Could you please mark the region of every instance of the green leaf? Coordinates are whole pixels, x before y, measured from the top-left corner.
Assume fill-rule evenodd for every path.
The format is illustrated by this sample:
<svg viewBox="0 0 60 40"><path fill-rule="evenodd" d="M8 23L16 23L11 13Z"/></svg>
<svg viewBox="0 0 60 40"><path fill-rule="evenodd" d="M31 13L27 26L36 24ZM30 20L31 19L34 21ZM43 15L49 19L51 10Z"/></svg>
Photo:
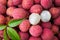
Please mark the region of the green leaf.
<svg viewBox="0 0 60 40"><path fill-rule="evenodd" d="M13 40L20 40L20 38L18 34L13 28L7 27L7 33L9 37Z"/></svg>
<svg viewBox="0 0 60 40"><path fill-rule="evenodd" d="M7 35L7 31L5 29L4 31L4 40L9 40Z"/></svg>
<svg viewBox="0 0 60 40"><path fill-rule="evenodd" d="M23 20L24 19L19 19L17 20L13 20L9 21L8 26L11 27L15 27L19 25Z"/></svg>
<svg viewBox="0 0 60 40"><path fill-rule="evenodd" d="M6 28L8 26L4 25L0 25L0 30L2 30Z"/></svg>

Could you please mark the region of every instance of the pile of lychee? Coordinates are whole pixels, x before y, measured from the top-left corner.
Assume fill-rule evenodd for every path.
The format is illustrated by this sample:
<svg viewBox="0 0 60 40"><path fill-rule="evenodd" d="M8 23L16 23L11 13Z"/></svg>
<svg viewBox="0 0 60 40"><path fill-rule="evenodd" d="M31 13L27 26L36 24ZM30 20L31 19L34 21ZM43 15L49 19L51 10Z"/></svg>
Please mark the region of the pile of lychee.
<svg viewBox="0 0 60 40"><path fill-rule="evenodd" d="M22 40L60 40L60 0L0 0L0 25L5 24L7 24L10 20L14 19L18 20L16 19L25 19L20 23L22 24L20 24L16 27L15 28L15 29L18 33L21 39ZM3 35L3 30L0 30L0 39L3 40L4 40Z"/></svg>

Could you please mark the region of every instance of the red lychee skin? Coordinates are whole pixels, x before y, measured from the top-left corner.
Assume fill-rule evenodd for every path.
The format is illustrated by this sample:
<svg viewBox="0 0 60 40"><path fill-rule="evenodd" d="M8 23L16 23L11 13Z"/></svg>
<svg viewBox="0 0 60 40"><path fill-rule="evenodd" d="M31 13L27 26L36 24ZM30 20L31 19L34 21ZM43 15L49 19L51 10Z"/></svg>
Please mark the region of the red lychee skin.
<svg viewBox="0 0 60 40"><path fill-rule="evenodd" d="M14 7L13 1L9 0L8 0L7 5L9 7Z"/></svg>
<svg viewBox="0 0 60 40"><path fill-rule="evenodd" d="M41 0L34 0L35 3L40 3Z"/></svg>
<svg viewBox="0 0 60 40"><path fill-rule="evenodd" d="M26 17L27 15L27 11L22 8L16 8L16 10L15 8L12 14L12 15L14 19L22 19Z"/></svg>
<svg viewBox="0 0 60 40"><path fill-rule="evenodd" d="M60 12L58 8L54 7L53 6L50 10L50 12L52 16L52 18L57 18L59 16Z"/></svg>
<svg viewBox="0 0 60 40"><path fill-rule="evenodd" d="M23 0L22 3L22 7L25 9L30 9L33 4L33 0Z"/></svg>
<svg viewBox="0 0 60 40"><path fill-rule="evenodd" d="M52 40L54 36L53 32L49 29L45 28L42 35L41 36L43 40Z"/></svg>
<svg viewBox="0 0 60 40"><path fill-rule="evenodd" d="M16 7L9 7L6 12L6 14L12 17L12 14L15 8Z"/></svg>
<svg viewBox="0 0 60 40"><path fill-rule="evenodd" d="M0 4L5 5L7 4L7 0L0 0Z"/></svg>
<svg viewBox="0 0 60 40"><path fill-rule="evenodd" d="M8 4L7 2L8 7L17 6L23 1L21 0L8 0Z"/></svg>
<svg viewBox="0 0 60 40"><path fill-rule="evenodd" d="M36 13L40 14L42 11L43 10L41 5L37 4L35 5L33 5L30 10L31 13Z"/></svg>
<svg viewBox="0 0 60 40"><path fill-rule="evenodd" d="M58 34L58 38L60 39L60 31Z"/></svg>
<svg viewBox="0 0 60 40"><path fill-rule="evenodd" d="M55 34L59 32L59 27L55 25L52 25L52 30L54 33Z"/></svg>
<svg viewBox="0 0 60 40"><path fill-rule="evenodd" d="M12 0L14 5L18 5L23 2L21 1L23 0Z"/></svg>
<svg viewBox="0 0 60 40"><path fill-rule="evenodd" d="M41 38L39 37L30 37L29 40L41 40Z"/></svg>
<svg viewBox="0 0 60 40"><path fill-rule="evenodd" d="M55 35L53 40L59 40Z"/></svg>
<svg viewBox="0 0 60 40"><path fill-rule="evenodd" d="M60 15L58 18L54 19L54 24L59 25L60 25Z"/></svg>
<svg viewBox="0 0 60 40"><path fill-rule="evenodd" d="M32 25L30 29L29 30L30 34L35 37L37 37L41 35L42 31L42 30L41 26L37 25L33 26Z"/></svg>
<svg viewBox="0 0 60 40"><path fill-rule="evenodd" d="M27 33L19 32L19 33L21 40L28 40L29 38L29 34Z"/></svg>
<svg viewBox="0 0 60 40"><path fill-rule="evenodd" d="M0 24L4 24L6 20L4 16L2 15L0 15Z"/></svg>
<svg viewBox="0 0 60 40"><path fill-rule="evenodd" d="M20 4L17 6L20 8L22 8L22 5Z"/></svg>
<svg viewBox="0 0 60 40"><path fill-rule="evenodd" d="M60 6L60 0L55 0L55 4L56 6Z"/></svg>
<svg viewBox="0 0 60 40"><path fill-rule="evenodd" d="M27 32L28 31L30 27L30 23L29 20L25 20L19 25L19 29L23 32Z"/></svg>
<svg viewBox="0 0 60 40"><path fill-rule="evenodd" d="M52 4L52 0L41 0L41 5L42 5L44 9L49 9L50 8Z"/></svg>
<svg viewBox="0 0 60 40"><path fill-rule="evenodd" d="M5 14L6 10L6 7L4 5L0 4L0 14Z"/></svg>
<svg viewBox="0 0 60 40"><path fill-rule="evenodd" d="M3 32L4 31L0 30L0 37L3 37Z"/></svg>
<svg viewBox="0 0 60 40"><path fill-rule="evenodd" d="M51 28L52 24L49 22L44 22L40 24L42 25L41 26L44 28Z"/></svg>

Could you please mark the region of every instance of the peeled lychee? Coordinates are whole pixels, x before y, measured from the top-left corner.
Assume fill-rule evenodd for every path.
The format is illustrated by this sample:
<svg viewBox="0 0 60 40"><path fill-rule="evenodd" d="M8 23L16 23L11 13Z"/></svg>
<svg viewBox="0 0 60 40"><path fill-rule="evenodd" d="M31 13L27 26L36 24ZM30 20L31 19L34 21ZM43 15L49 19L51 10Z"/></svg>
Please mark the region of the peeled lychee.
<svg viewBox="0 0 60 40"><path fill-rule="evenodd" d="M12 14L15 8L16 7L9 7L6 12L7 14L8 15L12 17Z"/></svg>
<svg viewBox="0 0 60 40"><path fill-rule="evenodd" d="M52 0L41 0L41 4L45 10L46 9L47 9L51 7L52 5Z"/></svg>
<svg viewBox="0 0 60 40"><path fill-rule="evenodd" d="M2 15L0 15L0 24L4 24L6 20L4 16Z"/></svg>
<svg viewBox="0 0 60 40"><path fill-rule="evenodd" d="M39 37L30 37L29 40L41 40L41 38Z"/></svg>
<svg viewBox="0 0 60 40"><path fill-rule="evenodd" d="M14 10L12 14L13 18L16 19L22 19L26 17L27 15L26 16L27 12L27 11L22 8L18 8L14 9Z"/></svg>
<svg viewBox="0 0 60 40"><path fill-rule="evenodd" d="M60 25L60 16L55 19L54 20L54 24L59 25Z"/></svg>
<svg viewBox="0 0 60 40"><path fill-rule="evenodd" d="M41 25L43 28L51 28L52 24L49 22L42 22Z"/></svg>
<svg viewBox="0 0 60 40"><path fill-rule="evenodd" d="M60 13L59 8L53 7L50 9L50 12L52 16L52 18L57 18L58 17Z"/></svg>
<svg viewBox="0 0 60 40"><path fill-rule="evenodd" d="M30 9L33 4L33 0L23 0L22 3L22 7L25 9Z"/></svg>
<svg viewBox="0 0 60 40"><path fill-rule="evenodd" d="M31 26L29 30L30 34L35 37L37 37L41 35L42 31L42 30L41 26L37 25L33 26Z"/></svg>
<svg viewBox="0 0 60 40"><path fill-rule="evenodd" d="M41 21L44 22L49 22L51 18L51 13L49 11L46 10L42 11L42 12L40 16L41 16Z"/></svg>
<svg viewBox="0 0 60 40"><path fill-rule="evenodd" d="M43 34L41 36L43 40L52 40L54 36L53 32L49 29L45 28L43 31Z"/></svg>
<svg viewBox="0 0 60 40"><path fill-rule="evenodd" d="M30 10L31 13L36 13L40 14L42 11L42 6L38 4L34 5L33 5Z"/></svg>
<svg viewBox="0 0 60 40"><path fill-rule="evenodd" d="M27 33L19 32L19 33L21 40L28 40L29 38L29 34Z"/></svg>
<svg viewBox="0 0 60 40"><path fill-rule="evenodd" d="M23 20L23 22L19 25L19 29L23 32L27 32L28 31L30 27L30 23L29 20Z"/></svg>
<svg viewBox="0 0 60 40"><path fill-rule="evenodd" d="M35 25L37 25L40 21L40 15L36 13L32 13L29 17L29 20L30 24Z"/></svg>

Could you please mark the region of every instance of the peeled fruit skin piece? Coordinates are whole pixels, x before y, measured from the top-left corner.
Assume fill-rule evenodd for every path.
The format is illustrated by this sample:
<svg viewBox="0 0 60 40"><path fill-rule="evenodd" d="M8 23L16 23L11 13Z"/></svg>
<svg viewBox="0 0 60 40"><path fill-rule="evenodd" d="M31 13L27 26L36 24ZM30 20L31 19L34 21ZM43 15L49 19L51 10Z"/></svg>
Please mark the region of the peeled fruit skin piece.
<svg viewBox="0 0 60 40"><path fill-rule="evenodd" d="M42 30L41 26L37 25L33 25L35 26L31 26L29 30L29 33L34 37L39 37L41 35L42 31Z"/></svg>
<svg viewBox="0 0 60 40"><path fill-rule="evenodd" d="M32 37L32 36L28 39L31 40L41 40L41 38L39 37Z"/></svg>
<svg viewBox="0 0 60 40"><path fill-rule="evenodd" d="M40 21L40 15L36 13L32 13L29 17L29 20L30 24L35 25L37 25Z"/></svg>
<svg viewBox="0 0 60 40"><path fill-rule="evenodd" d="M41 5L42 5L44 9L49 9L52 5L52 0L41 0Z"/></svg>
<svg viewBox="0 0 60 40"><path fill-rule="evenodd" d="M51 28L52 25L51 22L42 22L41 25L43 28Z"/></svg>
<svg viewBox="0 0 60 40"><path fill-rule="evenodd" d="M15 8L16 7L9 7L6 12L6 14L12 17L12 14Z"/></svg>
<svg viewBox="0 0 60 40"><path fill-rule="evenodd" d="M22 7L25 9L30 9L33 4L33 0L23 0L22 3Z"/></svg>
<svg viewBox="0 0 60 40"><path fill-rule="evenodd" d="M30 27L30 23L29 20L25 19L27 20L23 20L23 22L19 25L19 29L23 32L27 32L28 31Z"/></svg>
<svg viewBox="0 0 60 40"><path fill-rule="evenodd" d="M59 25L60 25L60 16L55 19L54 20L54 24Z"/></svg>
<svg viewBox="0 0 60 40"><path fill-rule="evenodd" d="M6 20L4 16L2 15L0 15L0 24L4 24Z"/></svg>
<svg viewBox="0 0 60 40"><path fill-rule="evenodd" d="M59 27L55 25L52 25L52 29L51 30L55 33L53 34L57 34L59 31Z"/></svg>
<svg viewBox="0 0 60 40"><path fill-rule="evenodd" d="M49 11L46 10L42 11L42 12L40 16L41 16L41 21L44 22L49 22L51 18L51 13Z"/></svg>
<svg viewBox="0 0 60 40"><path fill-rule="evenodd" d="M0 14L5 14L6 10L6 7L4 5L0 4Z"/></svg>
<svg viewBox="0 0 60 40"><path fill-rule="evenodd" d="M5 5L7 4L7 0L0 0L0 4Z"/></svg>
<svg viewBox="0 0 60 40"><path fill-rule="evenodd" d="M59 8L53 7L51 9L50 7L50 12L52 16L53 20L54 19L58 17L60 13Z"/></svg>
<svg viewBox="0 0 60 40"><path fill-rule="evenodd" d="M55 0L55 4L56 6L60 6L60 0Z"/></svg>
<svg viewBox="0 0 60 40"><path fill-rule="evenodd" d="M14 9L14 10L12 14L13 18L16 19L22 19L26 17L27 11L22 8L18 8Z"/></svg>
<svg viewBox="0 0 60 40"><path fill-rule="evenodd" d="M28 33L20 32L19 31L19 35L21 39L22 40L28 40L29 38L29 34Z"/></svg>
<svg viewBox="0 0 60 40"><path fill-rule="evenodd" d="M42 39L45 40L52 40L54 36L53 32L49 29L45 28L43 31L43 34L41 36Z"/></svg>
<svg viewBox="0 0 60 40"><path fill-rule="evenodd" d="M32 13L36 13L40 14L42 11L43 10L41 5L37 4L33 5L30 9L31 14Z"/></svg>

